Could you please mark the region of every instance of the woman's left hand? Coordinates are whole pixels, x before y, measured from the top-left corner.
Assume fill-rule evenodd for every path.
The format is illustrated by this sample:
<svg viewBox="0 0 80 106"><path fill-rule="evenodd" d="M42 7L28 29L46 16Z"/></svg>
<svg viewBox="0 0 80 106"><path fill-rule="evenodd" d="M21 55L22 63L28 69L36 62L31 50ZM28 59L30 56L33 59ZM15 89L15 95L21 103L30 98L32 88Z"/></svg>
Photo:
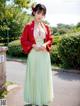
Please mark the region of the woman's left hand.
<svg viewBox="0 0 80 106"><path fill-rule="evenodd" d="M40 46L42 47L38 48L43 51L46 51L46 45L44 44Z"/></svg>

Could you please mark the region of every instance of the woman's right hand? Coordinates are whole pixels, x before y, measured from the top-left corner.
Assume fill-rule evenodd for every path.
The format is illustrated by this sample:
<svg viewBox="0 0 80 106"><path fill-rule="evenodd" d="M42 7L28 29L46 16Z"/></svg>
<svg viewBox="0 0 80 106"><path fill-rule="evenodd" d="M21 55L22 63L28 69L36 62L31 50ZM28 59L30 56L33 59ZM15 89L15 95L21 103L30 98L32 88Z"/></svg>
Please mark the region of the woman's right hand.
<svg viewBox="0 0 80 106"><path fill-rule="evenodd" d="M32 45L32 46L35 50L40 51L46 51L46 47L44 45L40 46L38 46L35 44Z"/></svg>
<svg viewBox="0 0 80 106"><path fill-rule="evenodd" d="M39 51L40 49L40 47L35 44L32 45L32 46L35 50Z"/></svg>

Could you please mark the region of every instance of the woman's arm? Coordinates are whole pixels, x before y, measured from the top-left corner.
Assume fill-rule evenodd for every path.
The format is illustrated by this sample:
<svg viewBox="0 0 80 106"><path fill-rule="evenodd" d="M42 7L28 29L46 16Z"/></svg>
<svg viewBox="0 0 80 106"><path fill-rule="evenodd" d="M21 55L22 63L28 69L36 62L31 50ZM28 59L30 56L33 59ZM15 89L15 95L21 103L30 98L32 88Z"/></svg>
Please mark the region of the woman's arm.
<svg viewBox="0 0 80 106"><path fill-rule="evenodd" d="M32 49L32 45L33 43L28 40L29 33L28 35L29 27L29 25L26 25L24 28L20 39L23 52L26 54L28 54L31 49Z"/></svg>
<svg viewBox="0 0 80 106"><path fill-rule="evenodd" d="M46 25L47 31L47 36L45 40L45 44L44 42L43 47L44 45L49 52L51 50L51 46L53 42L53 35L52 35L49 27L47 26Z"/></svg>
<svg viewBox="0 0 80 106"><path fill-rule="evenodd" d="M42 45L42 46L46 47L50 42L51 41L47 41L47 42Z"/></svg>

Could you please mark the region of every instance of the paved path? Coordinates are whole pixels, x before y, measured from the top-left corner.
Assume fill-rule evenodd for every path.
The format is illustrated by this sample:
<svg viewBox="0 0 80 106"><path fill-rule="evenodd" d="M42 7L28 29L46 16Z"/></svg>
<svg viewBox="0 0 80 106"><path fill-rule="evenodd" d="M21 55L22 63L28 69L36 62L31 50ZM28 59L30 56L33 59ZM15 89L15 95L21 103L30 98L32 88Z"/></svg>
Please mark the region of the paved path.
<svg viewBox="0 0 80 106"><path fill-rule="evenodd" d="M80 106L80 74L69 73L65 72L61 72L53 71L53 83L55 98L53 103L52 106ZM9 93L8 98L8 106L19 106L23 106L23 89L25 74L26 68L26 64L15 62L11 61L7 61L6 63L7 73L7 80L14 82L15 82L21 86L18 88L16 88ZM17 101L17 104L14 102ZM12 97L10 96L13 95ZM16 98L18 99L15 99ZM11 104L12 102L12 105Z"/></svg>

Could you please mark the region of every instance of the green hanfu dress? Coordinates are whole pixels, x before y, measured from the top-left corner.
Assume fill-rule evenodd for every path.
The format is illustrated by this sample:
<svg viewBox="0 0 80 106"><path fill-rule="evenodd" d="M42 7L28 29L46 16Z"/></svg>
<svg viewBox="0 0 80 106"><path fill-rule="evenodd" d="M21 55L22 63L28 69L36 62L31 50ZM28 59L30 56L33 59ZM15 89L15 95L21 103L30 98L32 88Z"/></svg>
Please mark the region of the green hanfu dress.
<svg viewBox="0 0 80 106"><path fill-rule="evenodd" d="M24 100L25 102L30 104L42 106L44 104L48 105L48 104L52 102L54 98L53 85L52 72L51 68L51 64L50 55L48 51L36 51L33 47L32 49L28 55L27 62L27 68L25 76L24 91ZM44 42L44 40L43 40L46 34L46 31L42 27L40 23L39 24L35 23L34 28L34 35L37 46L39 46L43 44Z"/></svg>

